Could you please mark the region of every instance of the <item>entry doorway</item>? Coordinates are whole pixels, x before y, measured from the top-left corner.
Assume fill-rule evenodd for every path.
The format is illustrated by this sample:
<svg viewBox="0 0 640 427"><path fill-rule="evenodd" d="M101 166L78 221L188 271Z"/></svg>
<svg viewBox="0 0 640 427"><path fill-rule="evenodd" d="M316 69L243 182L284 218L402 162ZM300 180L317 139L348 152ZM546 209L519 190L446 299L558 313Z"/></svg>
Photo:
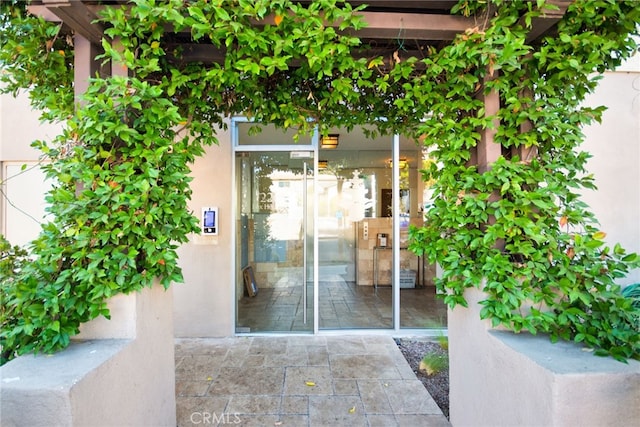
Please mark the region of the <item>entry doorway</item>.
<svg viewBox="0 0 640 427"><path fill-rule="evenodd" d="M264 151L260 152L240 151L236 153L236 169L238 173L238 207L239 233L237 242L238 254L238 263L242 270L242 281L236 284L237 304L236 332L312 332L314 327L314 267L314 231L312 203L313 191L314 151Z"/></svg>
<svg viewBox="0 0 640 427"><path fill-rule="evenodd" d="M324 147L319 137L294 140L293 132L284 132L271 126L240 120L233 122L235 158L236 230L236 256L235 311L236 333L313 333L325 330L366 329L392 330L402 328L418 329L433 328L442 329L446 324L446 307L436 298L432 281L436 269L406 250L408 224L422 225L423 204L418 170L423 155L415 142L403 141L398 159L402 166L393 167L392 138L388 137L369 138L363 128L348 132L335 131L333 148ZM393 202L394 170L400 187L397 207ZM387 237L384 246L380 240L383 235Z"/></svg>

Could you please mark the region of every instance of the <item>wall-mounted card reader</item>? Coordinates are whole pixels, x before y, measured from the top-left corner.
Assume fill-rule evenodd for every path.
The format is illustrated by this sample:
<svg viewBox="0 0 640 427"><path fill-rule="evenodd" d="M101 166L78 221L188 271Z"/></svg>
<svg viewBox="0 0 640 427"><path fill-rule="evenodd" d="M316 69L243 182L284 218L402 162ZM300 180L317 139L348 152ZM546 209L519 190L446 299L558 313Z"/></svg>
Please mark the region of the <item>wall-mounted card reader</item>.
<svg viewBox="0 0 640 427"><path fill-rule="evenodd" d="M202 210L201 224L202 226L202 234L209 235L218 235L218 224L219 220L218 211L218 207L203 207Z"/></svg>

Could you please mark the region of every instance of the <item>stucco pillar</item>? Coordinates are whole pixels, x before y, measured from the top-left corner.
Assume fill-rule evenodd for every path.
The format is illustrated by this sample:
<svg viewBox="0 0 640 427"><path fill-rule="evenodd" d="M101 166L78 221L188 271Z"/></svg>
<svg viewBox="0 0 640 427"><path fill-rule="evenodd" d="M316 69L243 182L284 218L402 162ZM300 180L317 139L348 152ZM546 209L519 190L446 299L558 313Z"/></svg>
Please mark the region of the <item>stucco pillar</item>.
<svg viewBox="0 0 640 427"><path fill-rule="evenodd" d="M100 69L100 63L95 59L103 50L81 35L77 34L74 37L74 86L75 102L79 103L82 97L88 88L89 84L89 79L96 76Z"/></svg>

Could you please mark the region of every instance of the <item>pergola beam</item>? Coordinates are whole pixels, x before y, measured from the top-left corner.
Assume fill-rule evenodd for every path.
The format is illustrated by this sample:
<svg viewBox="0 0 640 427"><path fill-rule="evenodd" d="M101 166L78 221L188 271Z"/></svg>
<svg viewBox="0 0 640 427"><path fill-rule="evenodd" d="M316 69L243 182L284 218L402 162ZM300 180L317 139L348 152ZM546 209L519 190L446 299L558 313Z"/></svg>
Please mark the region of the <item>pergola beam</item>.
<svg viewBox="0 0 640 427"><path fill-rule="evenodd" d="M223 47L219 48L212 44L184 43L169 43L165 46L171 60L184 63L195 62L201 62L205 64L218 63L223 64L226 56L226 48ZM355 49L352 55L356 58L364 58L371 59L382 55L386 65L390 65L397 60L392 57L392 52L388 50L377 48L369 49ZM425 54L418 49L404 49L399 55L400 60L410 57L421 58ZM297 67L301 64L299 60L293 60L287 64L291 67ZM178 57L171 54L176 48L182 48L181 52Z"/></svg>
<svg viewBox="0 0 640 427"><path fill-rule="evenodd" d="M542 36L561 20L566 12L568 7L574 0L549 0L549 4L557 7L557 10L547 9L543 9L541 17L533 18L531 22L532 27L526 38L527 44ZM522 18L520 22L523 26L524 24Z"/></svg>
<svg viewBox="0 0 640 427"><path fill-rule="evenodd" d="M76 33L81 35L92 43L100 46L104 37L104 30L101 24L93 21L99 19L82 1L64 0L42 0L42 5L61 20Z"/></svg>
<svg viewBox="0 0 640 427"><path fill-rule="evenodd" d="M396 41L400 43L406 40L416 40L434 44L450 42L458 35L478 25L475 17L466 17L447 14L452 4L452 0L424 0L415 2L401 1L380 1L366 2L378 10L357 12L368 25L360 30L345 30L350 34L364 40L379 41ZM34 0L29 9L34 13L56 21L61 20L68 27L94 44L100 46L105 35L103 26L97 21L97 13L101 8L124 4L125 0L111 0L111 5L102 5L98 3L79 0ZM526 41L531 42L547 33L562 17L573 0L551 0L550 3L557 7L557 10L544 9L541 16L532 20L532 27ZM219 62L223 60L224 51L213 46L205 44L188 43L183 44L186 52L181 59L206 62ZM255 23L257 26L273 24L273 15ZM363 53L365 57L381 55L374 48L369 54ZM355 5L363 2L353 1ZM340 25L334 22L333 27ZM380 11L386 9L395 11Z"/></svg>
<svg viewBox="0 0 640 427"><path fill-rule="evenodd" d="M374 39L397 39L401 40L408 39L447 41L453 40L456 36L475 26L475 19L460 16L437 14L392 13L384 12L360 12L358 13L368 25L352 34L361 38Z"/></svg>
<svg viewBox="0 0 640 427"><path fill-rule="evenodd" d="M500 125L500 121L497 117L500 109L500 97L497 90L493 89L487 91L483 90L477 97L483 101L485 113L485 117L493 117L491 125L480 130L481 137L476 150L478 171L483 173L490 169L492 164L502 155L502 149L501 145L495 142L495 136ZM483 84L485 85L498 77L497 72L488 73L484 78Z"/></svg>

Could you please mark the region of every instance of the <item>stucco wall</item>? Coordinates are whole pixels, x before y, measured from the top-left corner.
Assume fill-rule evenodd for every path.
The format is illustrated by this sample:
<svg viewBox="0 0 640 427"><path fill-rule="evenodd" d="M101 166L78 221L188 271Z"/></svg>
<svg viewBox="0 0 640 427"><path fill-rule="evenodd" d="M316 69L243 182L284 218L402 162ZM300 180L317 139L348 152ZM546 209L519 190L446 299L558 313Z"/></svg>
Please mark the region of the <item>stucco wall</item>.
<svg viewBox="0 0 640 427"><path fill-rule="evenodd" d="M598 190L584 192L584 201L590 205L601 225L601 229L607 233L606 241L611 245L619 243L629 251L640 253L640 55L636 55L635 60L628 63L625 68L636 72L620 71L608 73L601 81L595 93L588 98L585 105L594 106L604 105L608 107L603 115L602 124L593 124L584 130L586 138L583 149L593 155L587 166L588 171L595 175ZM620 284L640 283L640 269L636 269L625 279L621 279Z"/></svg>
<svg viewBox="0 0 640 427"><path fill-rule="evenodd" d="M0 232L14 245L24 245L35 238L40 230L39 223L45 215L45 204L43 195L50 186L50 182L45 182L44 175L37 163L40 152L31 147L31 143L36 140L50 141L61 132L61 125L39 123L39 114L31 110L27 94L22 94L16 98L8 94L1 94L0 99L0 181L4 195L0 201Z"/></svg>
<svg viewBox="0 0 640 427"><path fill-rule="evenodd" d="M186 284L176 285L174 298L175 332L176 337L226 336L233 333L234 293L235 272L230 268L233 264L232 208L233 190L231 137L228 131L219 131L220 146L207 147L205 155L197 160L193 166L192 199L189 206L197 216L203 206L219 206L220 234L216 237L191 236L190 242L182 246L179 251ZM595 124L585 129L587 140L583 147L594 155L589 164L589 169L594 172L599 191L585 193L585 199L592 207L611 243L620 242L628 249L640 253L640 124L637 118L640 114L640 67L637 61L627 66L624 71L606 73L598 89L588 102L594 105L606 105L610 108L604 115L603 124ZM27 95L21 95L18 100L3 94L0 98L0 161L3 165L1 172L10 161L37 161L39 153L28 146L34 139L51 139L58 133L59 127L39 124L38 115L30 110ZM6 217L7 206L4 201L0 205L0 230L11 228L36 236L40 225L29 219L20 222ZM640 270L636 270L621 283L640 282ZM40 192L31 188L26 193L30 199L42 198L43 187Z"/></svg>
<svg viewBox="0 0 640 427"><path fill-rule="evenodd" d="M193 193L189 208L199 217L202 207L219 207L219 235L213 236L191 235L189 243L182 246L179 251L180 264L183 269L185 284L174 285L174 324L176 337L207 337L228 336L233 334L233 314L234 306L233 297L235 276L232 270L233 261L232 208L232 161L231 138L228 131L220 130L218 136L220 145L207 147L205 154L195 162L192 168L193 179L191 186Z"/></svg>
<svg viewBox="0 0 640 427"><path fill-rule="evenodd" d="M0 161L22 161L38 159L40 153L29 145L34 141L39 140L50 141L60 133L61 128L59 124L40 123L39 114L31 109L28 96L22 92L16 99L10 94L0 94Z"/></svg>
<svg viewBox="0 0 640 427"><path fill-rule="evenodd" d="M0 367L1 386L0 391L0 424L7 427L16 426L176 426L174 342L172 323L172 293L156 285L125 297L130 301L125 308L112 313L112 324L127 323L134 319L133 336L126 339L97 339L72 343L70 347L53 355L24 355ZM109 331L103 331L95 336L109 336Z"/></svg>
<svg viewBox="0 0 640 427"><path fill-rule="evenodd" d="M491 330L489 321L480 321L479 314L481 307L478 303L485 296L475 288L464 293L470 308L457 307L449 311L448 326L450 365L450 419L453 426L493 427L538 426L612 427L636 425L640 414L640 362L631 360L627 365L609 358L598 357L571 343L563 342L552 344L547 336L532 336L527 333L515 334Z"/></svg>

